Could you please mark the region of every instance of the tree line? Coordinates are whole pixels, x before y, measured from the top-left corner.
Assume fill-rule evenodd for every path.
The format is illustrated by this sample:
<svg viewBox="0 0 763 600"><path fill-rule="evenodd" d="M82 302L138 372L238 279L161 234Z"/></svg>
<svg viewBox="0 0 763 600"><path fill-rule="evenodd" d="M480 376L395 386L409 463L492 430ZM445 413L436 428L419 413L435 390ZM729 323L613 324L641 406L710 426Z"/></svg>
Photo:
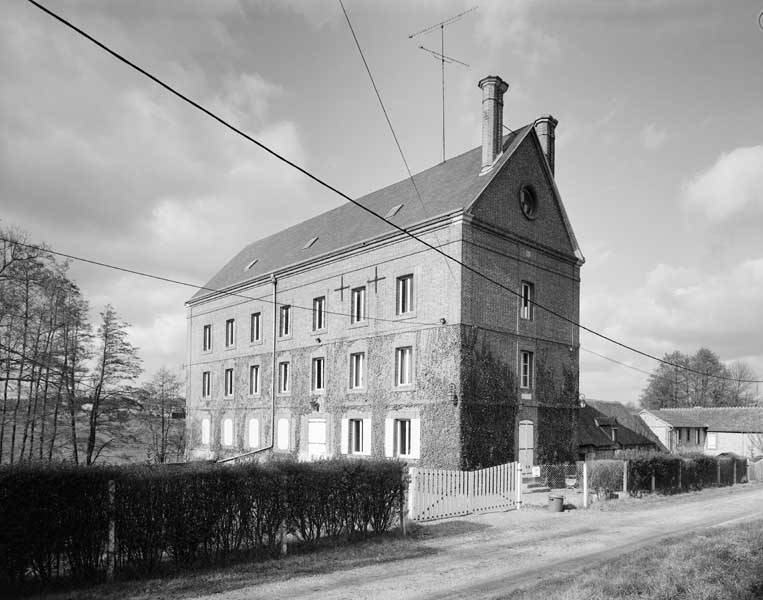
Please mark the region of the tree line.
<svg viewBox="0 0 763 600"><path fill-rule="evenodd" d="M661 363L651 374L641 396L641 405L645 408L733 407L756 406L759 400L757 384L750 382L759 378L747 363L740 361L733 362L728 366L721 361L718 355L706 348L700 348L693 356L678 351L664 355L663 360L670 364Z"/></svg>
<svg viewBox="0 0 763 600"><path fill-rule="evenodd" d="M107 305L100 311L98 321L91 324L89 304L76 283L69 277L69 262L59 260L43 245L32 244L25 232L12 227L0 228L0 463L69 461L78 464L92 465L107 451L117 446L144 446L146 459L157 463L181 458L183 448L183 430L171 413L184 407L178 376L163 368L147 383L140 385L136 383L143 370L138 350L128 339L129 324L122 320L113 306Z"/></svg>

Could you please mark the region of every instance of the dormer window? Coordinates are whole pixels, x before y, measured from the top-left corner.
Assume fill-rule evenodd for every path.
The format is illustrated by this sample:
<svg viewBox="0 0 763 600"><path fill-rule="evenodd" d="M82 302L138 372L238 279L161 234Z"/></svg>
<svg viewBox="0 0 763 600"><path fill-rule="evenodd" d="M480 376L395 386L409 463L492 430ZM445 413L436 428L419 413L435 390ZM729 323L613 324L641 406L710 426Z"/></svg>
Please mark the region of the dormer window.
<svg viewBox="0 0 763 600"><path fill-rule="evenodd" d="M389 210L385 216L385 218L390 218L396 215L403 206L403 204L399 204L394 206Z"/></svg>

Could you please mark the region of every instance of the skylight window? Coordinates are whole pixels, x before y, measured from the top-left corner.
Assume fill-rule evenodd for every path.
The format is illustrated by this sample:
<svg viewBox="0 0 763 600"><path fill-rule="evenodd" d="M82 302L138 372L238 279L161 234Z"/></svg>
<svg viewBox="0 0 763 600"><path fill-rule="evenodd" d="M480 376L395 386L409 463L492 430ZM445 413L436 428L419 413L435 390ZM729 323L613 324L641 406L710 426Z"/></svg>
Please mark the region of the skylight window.
<svg viewBox="0 0 763 600"><path fill-rule="evenodd" d="M318 237L316 236L307 241L305 245L304 244L303 249L307 249L311 247L318 239Z"/></svg>
<svg viewBox="0 0 763 600"><path fill-rule="evenodd" d="M246 266L245 270L250 270L258 261L259 260L255 258Z"/></svg>
<svg viewBox="0 0 763 600"><path fill-rule="evenodd" d="M401 208L402 208L403 204L399 204L397 205L392 207L385 216L385 218L389 218L397 214Z"/></svg>

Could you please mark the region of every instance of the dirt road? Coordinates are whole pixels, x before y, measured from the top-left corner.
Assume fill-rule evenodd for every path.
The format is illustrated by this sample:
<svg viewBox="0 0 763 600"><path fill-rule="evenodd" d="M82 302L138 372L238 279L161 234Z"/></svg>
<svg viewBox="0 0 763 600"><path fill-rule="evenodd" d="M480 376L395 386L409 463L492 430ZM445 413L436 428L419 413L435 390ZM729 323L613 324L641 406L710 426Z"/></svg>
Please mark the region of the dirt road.
<svg viewBox="0 0 763 600"><path fill-rule="evenodd" d="M624 501L614 510L571 511L563 513L549 513L545 510L531 509L456 519L425 525L416 531L416 543L425 547L421 557L354 569L253 586L204 597L204 600L247 600L257 598L346 599L375 598L411 599L470 598L490 598L533 585L549 574L572 576L582 569L674 535L763 515L763 485L750 484L657 500Z"/></svg>

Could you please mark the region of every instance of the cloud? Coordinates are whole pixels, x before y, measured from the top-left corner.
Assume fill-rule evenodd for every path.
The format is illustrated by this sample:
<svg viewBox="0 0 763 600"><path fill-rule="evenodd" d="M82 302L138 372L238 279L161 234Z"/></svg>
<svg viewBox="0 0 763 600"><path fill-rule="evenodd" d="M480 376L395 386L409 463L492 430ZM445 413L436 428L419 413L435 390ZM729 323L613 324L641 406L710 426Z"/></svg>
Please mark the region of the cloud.
<svg viewBox="0 0 763 600"><path fill-rule="evenodd" d="M763 313L758 309L763 295L763 257L743 261L733 267L712 272L699 267L679 267L663 264L657 266L649 273L643 286L620 294L601 293L583 298L581 309L584 323L591 325L609 335L654 354L677 350L692 352L702 346L707 346L720 354L722 358L731 360L750 355L763 355L759 342L763 335Z"/></svg>
<svg viewBox="0 0 763 600"><path fill-rule="evenodd" d="M29 231L35 242L47 242L55 250L202 285L243 246L267 234L327 208L326 199L315 195L303 176L139 76L28 10L9 7L10 15L0 21L0 214L3 226L15 224ZM223 47L230 43L224 26L216 18L238 12L237 3L228 3L200 19L180 19L175 28L173 11L158 10L128 32L135 37L124 45L125 31L118 21L132 17L85 3L71 7L69 16L118 46L126 46L139 64L154 65L167 80L259 140L301 165L308 159L296 123L271 117L274 103L289 99L284 90L253 70L211 68L201 60L186 60L195 50L193 31L203 25ZM91 304L93 322L104 305L111 302L121 317L133 324L130 341L140 348L148 372L163 364L174 366L183 362L185 341L184 303L194 290L76 262L70 271ZM184 47L179 59L158 60L141 55L156 42L155 31L163 30L162 44L170 48ZM167 51L158 44L157 57Z"/></svg>
<svg viewBox="0 0 763 600"><path fill-rule="evenodd" d="M581 320L585 325L610 337L658 357L676 350L691 354L703 346L717 352L723 361L743 360L752 366L759 376L763 376L763 351L759 342L763 337L763 313L759 310L763 295L763 256L742 261L729 268L710 271L705 267L690 267L661 264L652 269L641 286L615 293L584 294L581 300ZM627 401L636 398L646 382L645 374L583 351L581 355L581 391L587 394L617 396L608 399ZM650 373L657 363L583 331L581 337L581 347Z"/></svg>
<svg viewBox="0 0 763 600"><path fill-rule="evenodd" d="M557 39L543 30L541 26L532 19L532 4L521 0L496 0L481 3L478 13L477 36L493 50L508 48L525 62L532 69L558 56L560 52L560 46Z"/></svg>
<svg viewBox="0 0 763 600"><path fill-rule="evenodd" d="M687 210L699 213L712 222L723 222L735 216L746 214L760 215L763 208L763 145L743 147L721 155L710 168L695 175L683 184L684 204Z"/></svg>
<svg viewBox="0 0 763 600"><path fill-rule="evenodd" d="M655 124L651 123L642 129L640 134L642 142L645 148L649 150L657 149L664 144L668 136L666 130L659 129Z"/></svg>

